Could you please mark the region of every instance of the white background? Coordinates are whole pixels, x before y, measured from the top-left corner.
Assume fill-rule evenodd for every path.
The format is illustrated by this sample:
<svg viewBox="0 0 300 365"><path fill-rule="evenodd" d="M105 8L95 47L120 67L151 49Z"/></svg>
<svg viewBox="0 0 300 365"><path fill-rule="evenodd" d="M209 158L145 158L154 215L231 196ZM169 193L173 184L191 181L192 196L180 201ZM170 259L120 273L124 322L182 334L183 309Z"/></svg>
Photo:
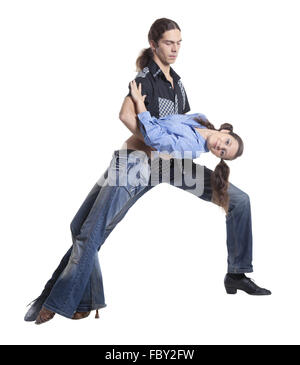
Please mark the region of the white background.
<svg viewBox="0 0 300 365"><path fill-rule="evenodd" d="M0 5L1 201L1 282L0 335L2 344L299 344L299 257L299 100L300 73L298 1L231 1L156 0L148 1L2 1ZM192 112L203 112L217 126L222 122L230 122L245 141L244 157L230 163L232 182L250 195L252 207L254 248L254 273L249 275L258 284L273 291L270 297L254 297L241 292L231 296L225 293L223 282L227 267L225 216L219 208L166 184L160 185L144 196L133 206L102 247L100 253L107 307L100 311L100 320L95 320L93 314L85 320L73 321L57 315L53 320L41 326L23 321L27 304L37 297L71 243L69 224L89 191L109 164L113 151L119 148L130 133L118 118L121 104L128 90L128 82L135 77L135 61L141 49L148 46L147 35L151 24L159 17L168 17L178 22L182 31L182 48L174 68L181 77L187 91ZM213 168L218 161L214 156L205 155L196 161Z"/></svg>

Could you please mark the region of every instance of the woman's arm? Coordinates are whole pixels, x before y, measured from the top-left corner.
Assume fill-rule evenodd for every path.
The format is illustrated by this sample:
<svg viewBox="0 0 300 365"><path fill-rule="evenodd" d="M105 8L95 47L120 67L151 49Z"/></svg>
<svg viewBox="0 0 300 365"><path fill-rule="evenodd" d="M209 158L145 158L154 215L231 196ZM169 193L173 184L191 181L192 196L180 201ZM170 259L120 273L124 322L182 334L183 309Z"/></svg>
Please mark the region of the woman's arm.
<svg viewBox="0 0 300 365"><path fill-rule="evenodd" d="M132 127L139 130L139 132L146 144L160 152L171 154L175 156L183 156L184 154L188 154L192 156L196 156L195 146L192 140L187 136L177 133L171 129L167 130L160 120L152 116L146 108L144 102L146 95L142 95L142 85L137 86L135 80L130 83L132 103L134 103L137 114L139 120L135 119L131 126ZM142 133L140 130L141 127Z"/></svg>
<svg viewBox="0 0 300 365"><path fill-rule="evenodd" d="M135 104L137 112L137 114L147 111L144 102L147 95L142 95L142 86L141 82L137 88L137 86L135 80L133 80L130 84L132 98Z"/></svg>
<svg viewBox="0 0 300 365"><path fill-rule="evenodd" d="M180 134L176 133L175 130L172 130L172 125L171 123L167 129L162 122L154 117L152 117L148 111L144 111L146 112L139 113L138 116L143 132L145 143L149 146L155 149L160 152L168 153L178 158L185 155L186 159L191 157L196 158L197 152L195 149L196 145L194 140L189 136L184 134L184 129L182 129Z"/></svg>

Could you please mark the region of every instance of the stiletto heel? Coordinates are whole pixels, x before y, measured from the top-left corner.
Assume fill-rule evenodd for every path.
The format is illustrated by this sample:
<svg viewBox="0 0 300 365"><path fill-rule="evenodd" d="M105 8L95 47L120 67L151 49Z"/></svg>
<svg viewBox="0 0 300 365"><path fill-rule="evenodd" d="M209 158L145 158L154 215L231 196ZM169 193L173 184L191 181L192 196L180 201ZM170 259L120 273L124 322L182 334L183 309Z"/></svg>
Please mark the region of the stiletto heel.
<svg viewBox="0 0 300 365"><path fill-rule="evenodd" d="M236 294L237 293L237 289L228 287L225 287L227 294Z"/></svg>

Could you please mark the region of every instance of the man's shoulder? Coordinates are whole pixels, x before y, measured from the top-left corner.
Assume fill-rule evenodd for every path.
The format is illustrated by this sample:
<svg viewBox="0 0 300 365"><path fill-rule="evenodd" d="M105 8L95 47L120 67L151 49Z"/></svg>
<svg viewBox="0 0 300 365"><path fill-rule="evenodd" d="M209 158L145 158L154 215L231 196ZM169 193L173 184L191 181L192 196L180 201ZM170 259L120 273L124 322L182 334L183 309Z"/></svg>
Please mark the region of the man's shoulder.
<svg viewBox="0 0 300 365"><path fill-rule="evenodd" d="M135 78L137 84L142 84L142 87L145 92L147 91L148 93L156 88L156 84L152 74L149 68L147 66L138 72Z"/></svg>
<svg viewBox="0 0 300 365"><path fill-rule="evenodd" d="M137 73L136 78L149 78L150 74L150 70L148 66L145 67Z"/></svg>

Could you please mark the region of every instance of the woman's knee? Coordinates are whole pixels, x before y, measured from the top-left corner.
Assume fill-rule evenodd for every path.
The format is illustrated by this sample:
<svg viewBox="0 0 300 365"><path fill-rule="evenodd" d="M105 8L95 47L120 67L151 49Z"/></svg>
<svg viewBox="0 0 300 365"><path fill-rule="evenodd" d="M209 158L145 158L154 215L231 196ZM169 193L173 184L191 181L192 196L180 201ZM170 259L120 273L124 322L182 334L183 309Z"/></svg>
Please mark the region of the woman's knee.
<svg viewBox="0 0 300 365"><path fill-rule="evenodd" d="M230 204L231 209L238 206L243 206L241 207L249 206L250 204L250 198L248 194L239 189L234 186L233 186L228 190L229 194Z"/></svg>

